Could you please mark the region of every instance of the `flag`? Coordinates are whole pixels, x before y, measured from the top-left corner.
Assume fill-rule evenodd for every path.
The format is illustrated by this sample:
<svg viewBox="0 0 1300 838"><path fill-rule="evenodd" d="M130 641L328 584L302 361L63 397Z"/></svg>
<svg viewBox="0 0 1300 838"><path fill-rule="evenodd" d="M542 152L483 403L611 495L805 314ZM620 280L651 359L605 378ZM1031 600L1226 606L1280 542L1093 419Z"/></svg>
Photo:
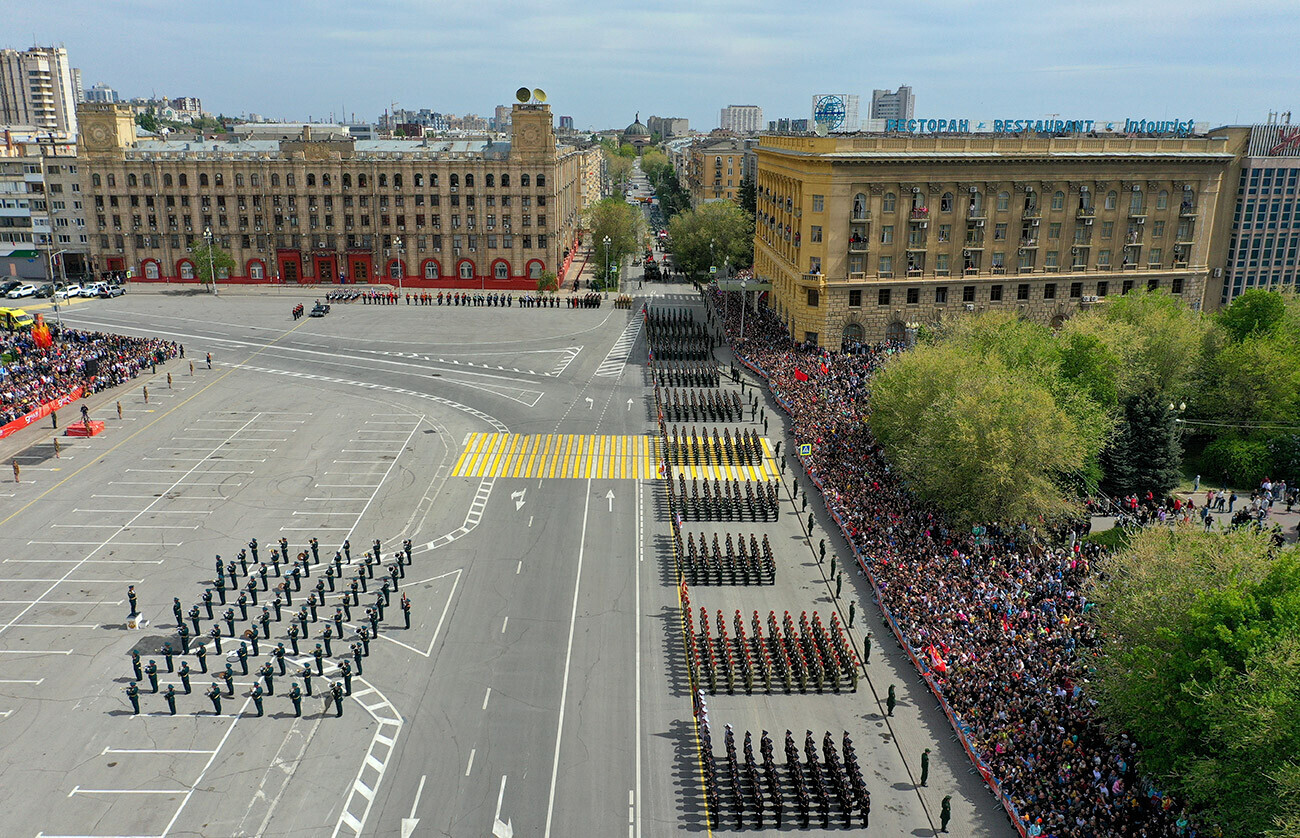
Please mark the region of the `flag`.
<svg viewBox="0 0 1300 838"><path fill-rule="evenodd" d="M32 329L31 334L33 342L38 348L47 349L52 346L52 340L48 326L45 324L43 316L38 314L35 319L35 323Z"/></svg>
<svg viewBox="0 0 1300 838"><path fill-rule="evenodd" d="M794 373L794 377L796 381L805 382L809 380L809 376L800 369L796 369Z"/></svg>
<svg viewBox="0 0 1300 838"><path fill-rule="evenodd" d="M826 363L822 362L820 365L820 372L824 375L828 373L829 369Z"/></svg>

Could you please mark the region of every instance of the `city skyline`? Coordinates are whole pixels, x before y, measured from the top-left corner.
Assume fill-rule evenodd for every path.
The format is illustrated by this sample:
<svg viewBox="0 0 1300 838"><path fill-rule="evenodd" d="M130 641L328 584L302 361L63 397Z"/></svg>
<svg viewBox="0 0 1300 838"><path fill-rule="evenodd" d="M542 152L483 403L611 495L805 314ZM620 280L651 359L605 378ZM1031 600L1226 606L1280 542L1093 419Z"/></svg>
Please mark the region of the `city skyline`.
<svg viewBox="0 0 1300 838"><path fill-rule="evenodd" d="M85 0L50 0L42 5L8 10L9 31L43 45L65 45L85 84L108 83L127 98L159 93L198 96L212 113L258 113L278 119L375 119L389 106L488 115L522 86L547 89L557 113L572 114L578 129L622 127L635 113L682 116L704 131L717 125L719 110L729 104L757 103L768 119L806 116L808 97L819 90L840 90L869 97L873 89L910 85L922 103L917 117L1038 118L1052 113L1104 118L1192 119L1213 124L1262 122L1270 110L1290 110L1300 60L1284 48L1300 34L1300 15L1285 0L1257 0L1233 7L1201 1L1063 3L1049 12L1011 0L992 0L980 5L936 0L923 4L931 14L915 15L915 7L871 9L872 29L896 49L833 47L827 23L861 15L862 8L835 2L808 16L764 0L697 7L675 2L654 9L616 2L596 14L570 1L542 6L503 1L432 9L414 0L326 1L304 16L301 8L238 0L208 9L141 0L107 4ZM1168 47L1168 56L1131 48L1134 39L1116 34L1157 32ZM32 43L11 39L0 45L22 49ZM717 31L731 34L719 45Z"/></svg>

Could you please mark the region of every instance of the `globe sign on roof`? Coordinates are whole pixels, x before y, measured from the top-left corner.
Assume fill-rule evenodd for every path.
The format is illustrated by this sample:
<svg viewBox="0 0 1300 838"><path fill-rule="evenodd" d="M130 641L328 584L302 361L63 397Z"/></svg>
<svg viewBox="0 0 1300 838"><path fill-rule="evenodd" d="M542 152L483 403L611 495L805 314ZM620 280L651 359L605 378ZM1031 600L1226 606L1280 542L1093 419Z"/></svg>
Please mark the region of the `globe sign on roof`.
<svg viewBox="0 0 1300 838"><path fill-rule="evenodd" d="M814 122L820 126L824 126L827 131L834 131L843 126L846 118L846 110L843 98L838 95L823 95L816 100L814 111Z"/></svg>

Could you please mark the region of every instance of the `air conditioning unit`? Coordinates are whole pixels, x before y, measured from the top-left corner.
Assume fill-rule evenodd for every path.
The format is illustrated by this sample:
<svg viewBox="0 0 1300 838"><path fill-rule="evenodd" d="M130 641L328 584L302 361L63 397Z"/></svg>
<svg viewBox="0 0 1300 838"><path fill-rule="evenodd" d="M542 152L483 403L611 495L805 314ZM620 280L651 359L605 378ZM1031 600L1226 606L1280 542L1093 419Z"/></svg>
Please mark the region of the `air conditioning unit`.
<svg viewBox="0 0 1300 838"><path fill-rule="evenodd" d="M1213 277L1218 278L1222 276L1222 268L1218 268L1216 267L1213 271Z"/></svg>
<svg viewBox="0 0 1300 838"><path fill-rule="evenodd" d="M972 303L965 303L965 310L970 311L974 311L976 306Z"/></svg>
<svg viewBox="0 0 1300 838"><path fill-rule="evenodd" d="M1022 247L1020 247L1017 251L1018 255L1024 255L1026 252L1026 248Z"/></svg>
<svg viewBox="0 0 1300 838"><path fill-rule="evenodd" d="M316 213L318 210L316 205L311 205L309 209L311 213Z"/></svg>
<svg viewBox="0 0 1300 838"><path fill-rule="evenodd" d="M1036 227L1040 226L1040 220L1038 219L1032 219L1031 221L1031 225L1032 227Z"/></svg>
<svg viewBox="0 0 1300 838"><path fill-rule="evenodd" d="M1084 220L1084 225L1087 226L1092 226L1094 219L1092 218L1087 218L1085 219Z"/></svg>
<svg viewBox="0 0 1300 838"><path fill-rule="evenodd" d="M1145 223L1145 217L1140 217L1136 219L1137 223L1137 224L1141 225Z"/></svg>
<svg viewBox="0 0 1300 838"><path fill-rule="evenodd" d="M984 227L985 225L985 220L983 219L977 219L976 222L976 226L979 227Z"/></svg>
<svg viewBox="0 0 1300 838"><path fill-rule="evenodd" d="M457 247L453 247L453 256L457 256L461 255L462 248Z"/></svg>
<svg viewBox="0 0 1300 838"><path fill-rule="evenodd" d="M968 190L970 194L977 194L979 190L977 186L971 186Z"/></svg>
<svg viewBox="0 0 1300 838"><path fill-rule="evenodd" d="M913 194L918 194L922 191L921 190L918 186L913 186L911 190Z"/></svg>

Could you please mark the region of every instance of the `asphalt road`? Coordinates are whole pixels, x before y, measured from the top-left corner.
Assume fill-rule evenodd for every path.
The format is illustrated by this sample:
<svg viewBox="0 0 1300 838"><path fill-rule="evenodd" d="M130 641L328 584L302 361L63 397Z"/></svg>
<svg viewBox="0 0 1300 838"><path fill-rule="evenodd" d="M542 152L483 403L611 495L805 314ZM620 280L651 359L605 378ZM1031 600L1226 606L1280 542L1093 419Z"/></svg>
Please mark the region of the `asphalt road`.
<svg viewBox="0 0 1300 838"><path fill-rule="evenodd" d="M328 318L291 321L286 297L132 294L112 301L88 301L63 312L65 322L84 328L162 336L185 344L187 358L88 403L107 430L93 440L64 439L56 459L49 428L32 428L0 444L0 458L20 460L23 482L0 481L0 733L7 836L491 835L498 818L520 836L604 836L706 832L660 484L600 466L611 454L572 456L594 467L576 478L523 478L524 454L501 453L488 476L458 476L470 434L525 434L551 457L550 441L644 436L654 429L638 317L628 310L336 306ZM178 643L171 597L188 610L214 577L214 555L230 560L253 536L265 555L282 536L296 555L314 535L326 560L349 538L354 560L378 537L388 558L410 537L415 549L400 588L413 602L410 630L391 606L340 718L317 696L294 718L281 676L257 719L237 660L234 694L214 716L197 671L174 716L144 684L141 717L132 716L125 694L132 647L158 662L162 685L180 683L155 652L163 642ZM880 647L867 677L900 684L908 719L884 720L868 690L837 696L721 696L710 698L713 722L743 729L852 731L877 796L871 828L891 834L932 834L939 790L956 795L954 835L1000 835L1009 832L899 660ZM779 552L776 587L698 593L706 607L793 610L836 607L798 519L790 513L768 529ZM909 776L920 747L936 748L930 790L918 790ZM332 680L361 620L356 608L325 674ZM667 286L651 304L693 305L689 288ZM301 644L310 651L339 599L334 593ZM144 625L127 628L126 586L139 592ZM319 563L293 601L296 609L324 569ZM271 622L271 643L287 641L287 622ZM859 602L859 626L871 619L870 603ZM268 660L265 641L252 671Z"/></svg>

